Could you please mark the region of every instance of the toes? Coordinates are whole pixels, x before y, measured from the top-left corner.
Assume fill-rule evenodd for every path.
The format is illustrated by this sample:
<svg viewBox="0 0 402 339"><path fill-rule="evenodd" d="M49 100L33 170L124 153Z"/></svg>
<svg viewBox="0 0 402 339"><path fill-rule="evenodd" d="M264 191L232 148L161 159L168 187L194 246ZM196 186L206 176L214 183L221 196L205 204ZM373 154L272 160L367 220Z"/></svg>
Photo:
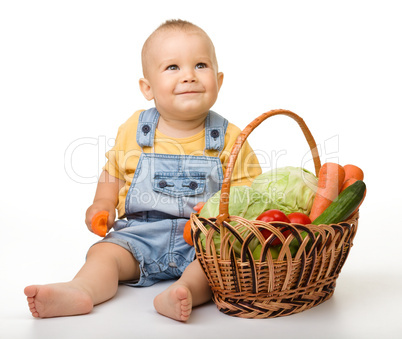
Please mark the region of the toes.
<svg viewBox="0 0 402 339"><path fill-rule="evenodd" d="M192 311L192 308L188 306L182 306L181 309L181 315L182 319L187 320L189 317Z"/></svg>
<svg viewBox="0 0 402 339"><path fill-rule="evenodd" d="M31 286L27 286L24 290L24 294L29 298L33 298L37 293L37 287L33 285Z"/></svg>
<svg viewBox="0 0 402 339"><path fill-rule="evenodd" d="M192 300L190 291L185 287L180 286L171 288L168 290L163 292L154 299L154 305L157 311L163 315L164 315L179 321L186 321L189 319L192 309Z"/></svg>
<svg viewBox="0 0 402 339"><path fill-rule="evenodd" d="M34 286L29 286L24 289L24 293L27 297L28 306L31 313L33 317L38 318L39 318L39 314L37 310L36 311L35 301L35 297L37 293L37 287L33 285Z"/></svg>
<svg viewBox="0 0 402 339"><path fill-rule="evenodd" d="M30 306L32 305L29 305L30 313L31 311L32 316L36 318L39 317L39 314L36 309L34 305Z"/></svg>
<svg viewBox="0 0 402 339"><path fill-rule="evenodd" d="M190 314L191 312L184 313L182 312L180 316L180 320L182 321L186 321L190 318Z"/></svg>
<svg viewBox="0 0 402 339"><path fill-rule="evenodd" d="M177 288L177 290L175 292L178 299L182 301L180 302L185 302L188 297L188 291L186 289L182 288Z"/></svg>

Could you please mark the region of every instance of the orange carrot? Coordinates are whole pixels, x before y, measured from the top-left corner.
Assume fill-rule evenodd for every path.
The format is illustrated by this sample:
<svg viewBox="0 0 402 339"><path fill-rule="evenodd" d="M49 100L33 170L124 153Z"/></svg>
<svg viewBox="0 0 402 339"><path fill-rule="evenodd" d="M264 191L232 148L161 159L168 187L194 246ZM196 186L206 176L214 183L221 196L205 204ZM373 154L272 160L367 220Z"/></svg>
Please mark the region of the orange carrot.
<svg viewBox="0 0 402 339"><path fill-rule="evenodd" d="M341 188L341 192L354 183L358 180L360 180L352 177L348 178L350 179L345 179L343 184Z"/></svg>
<svg viewBox="0 0 402 339"><path fill-rule="evenodd" d="M345 171L345 181L351 178L354 178L358 180L363 180L364 178L364 174L362 170L358 167L354 165L348 164L346 165L343 166L343 167Z"/></svg>
<svg viewBox="0 0 402 339"><path fill-rule="evenodd" d="M341 189L341 192L351 185L357 181L359 180L357 179L352 177L344 181L343 185ZM362 201L360 203L351 215L351 216L355 214L358 210L362 203L366 195L367 189L367 187L364 193Z"/></svg>
<svg viewBox="0 0 402 339"><path fill-rule="evenodd" d="M92 219L91 222L91 227L93 232L98 235L102 237L105 237L107 232L107 222L109 214L107 211L101 211L97 213L96 213Z"/></svg>
<svg viewBox="0 0 402 339"><path fill-rule="evenodd" d="M309 216L311 220L315 220L332 202L338 195L341 189L345 176L345 172L342 166L338 164L330 162L323 164L319 172L318 179L318 186L316 194L313 203L310 215Z"/></svg>
<svg viewBox="0 0 402 339"><path fill-rule="evenodd" d="M352 184L358 180L363 180L364 178L364 174L362 170L357 166L350 164L348 164L343 166L345 171L345 177L343 185L341 191L345 190L344 189ZM355 214L361 205L366 195L367 189L366 189L364 193L363 199L359 205L351 215Z"/></svg>
<svg viewBox="0 0 402 339"><path fill-rule="evenodd" d="M193 246L193 240L191 234L191 220L188 220L185 225L183 233L183 237L186 242L191 246Z"/></svg>
<svg viewBox="0 0 402 339"><path fill-rule="evenodd" d="M198 202L194 207L193 209L198 213L200 213L201 210L205 204L205 202Z"/></svg>

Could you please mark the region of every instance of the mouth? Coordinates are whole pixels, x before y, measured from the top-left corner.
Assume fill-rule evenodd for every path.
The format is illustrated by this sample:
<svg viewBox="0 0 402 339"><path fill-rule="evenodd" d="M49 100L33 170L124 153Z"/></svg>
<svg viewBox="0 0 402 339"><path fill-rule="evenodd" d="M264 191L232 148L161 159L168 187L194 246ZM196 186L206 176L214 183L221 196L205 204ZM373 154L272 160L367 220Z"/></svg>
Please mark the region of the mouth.
<svg viewBox="0 0 402 339"><path fill-rule="evenodd" d="M194 94L198 94L202 92L196 91L186 91L177 93L179 95L183 95Z"/></svg>
<svg viewBox="0 0 402 339"><path fill-rule="evenodd" d="M200 94L204 92L205 91L201 88L199 88L192 86L182 86L184 87L179 88L181 87L176 88L174 92L177 95L191 95Z"/></svg>

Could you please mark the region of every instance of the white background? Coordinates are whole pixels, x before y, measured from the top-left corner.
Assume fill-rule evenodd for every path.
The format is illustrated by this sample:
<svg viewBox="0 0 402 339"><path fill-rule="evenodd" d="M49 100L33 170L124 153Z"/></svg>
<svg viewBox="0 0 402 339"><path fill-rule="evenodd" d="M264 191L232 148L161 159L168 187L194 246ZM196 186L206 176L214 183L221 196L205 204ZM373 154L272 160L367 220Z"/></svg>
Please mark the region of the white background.
<svg viewBox="0 0 402 339"><path fill-rule="evenodd" d="M242 338L251 336L285 338L399 338L401 329L400 312L402 275L400 259L401 221L398 217L401 203L400 121L402 84L401 19L398 1L200 1L1 1L0 3L0 135L1 147L0 226L0 338L180 338L217 337ZM93 313L87 316L40 320L31 318L22 289L29 284L70 280L83 263L87 249L98 238L86 230L84 215L93 198L96 179L105 160L104 153L112 144L118 128L135 110L152 106L141 96L137 81L141 77L140 52L144 40L162 21L172 18L182 18L193 22L205 29L215 43L220 69L225 75L224 84L214 109L242 128L261 113L274 108L287 108L303 117L321 148L321 162L334 160L342 164L353 163L363 168L368 191L361 213L355 244L339 278L334 297L322 305L300 314L277 319L249 320L234 318L221 314L212 303L195 309L189 322L184 324L159 316L152 307L153 296L166 287L168 283L141 289L122 287L112 301L96 307ZM274 117L256 129L249 139L255 149L266 154L264 167L291 165L313 169L308 157L308 148L296 123L284 117Z"/></svg>

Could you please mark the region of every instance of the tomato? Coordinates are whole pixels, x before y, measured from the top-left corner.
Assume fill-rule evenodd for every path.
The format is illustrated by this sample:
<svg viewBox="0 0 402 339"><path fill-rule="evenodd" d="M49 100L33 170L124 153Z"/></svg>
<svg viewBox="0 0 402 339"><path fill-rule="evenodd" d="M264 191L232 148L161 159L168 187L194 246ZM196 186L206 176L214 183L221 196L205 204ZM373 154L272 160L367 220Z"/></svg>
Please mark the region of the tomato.
<svg viewBox="0 0 402 339"><path fill-rule="evenodd" d="M278 221L290 223L290 221L288 217L281 211L276 209L272 209L264 212L259 216L258 215L257 220L263 221L266 222ZM262 228L261 229L261 233L264 237L266 239L270 237L272 233L272 232L266 229ZM281 242L277 237L272 243L273 246L279 245L282 243ZM285 238L292 232L290 230L286 230L282 232Z"/></svg>
<svg viewBox="0 0 402 339"><path fill-rule="evenodd" d="M310 219L306 214L299 212L293 212L295 213L291 213L287 216L291 223L296 223L304 225L307 224L311 224L311 220Z"/></svg>
<svg viewBox="0 0 402 339"><path fill-rule="evenodd" d="M261 215L257 217L257 220L259 220L267 222L275 221L290 222L289 218L286 215L286 214L281 211L277 209L272 209L262 213Z"/></svg>

